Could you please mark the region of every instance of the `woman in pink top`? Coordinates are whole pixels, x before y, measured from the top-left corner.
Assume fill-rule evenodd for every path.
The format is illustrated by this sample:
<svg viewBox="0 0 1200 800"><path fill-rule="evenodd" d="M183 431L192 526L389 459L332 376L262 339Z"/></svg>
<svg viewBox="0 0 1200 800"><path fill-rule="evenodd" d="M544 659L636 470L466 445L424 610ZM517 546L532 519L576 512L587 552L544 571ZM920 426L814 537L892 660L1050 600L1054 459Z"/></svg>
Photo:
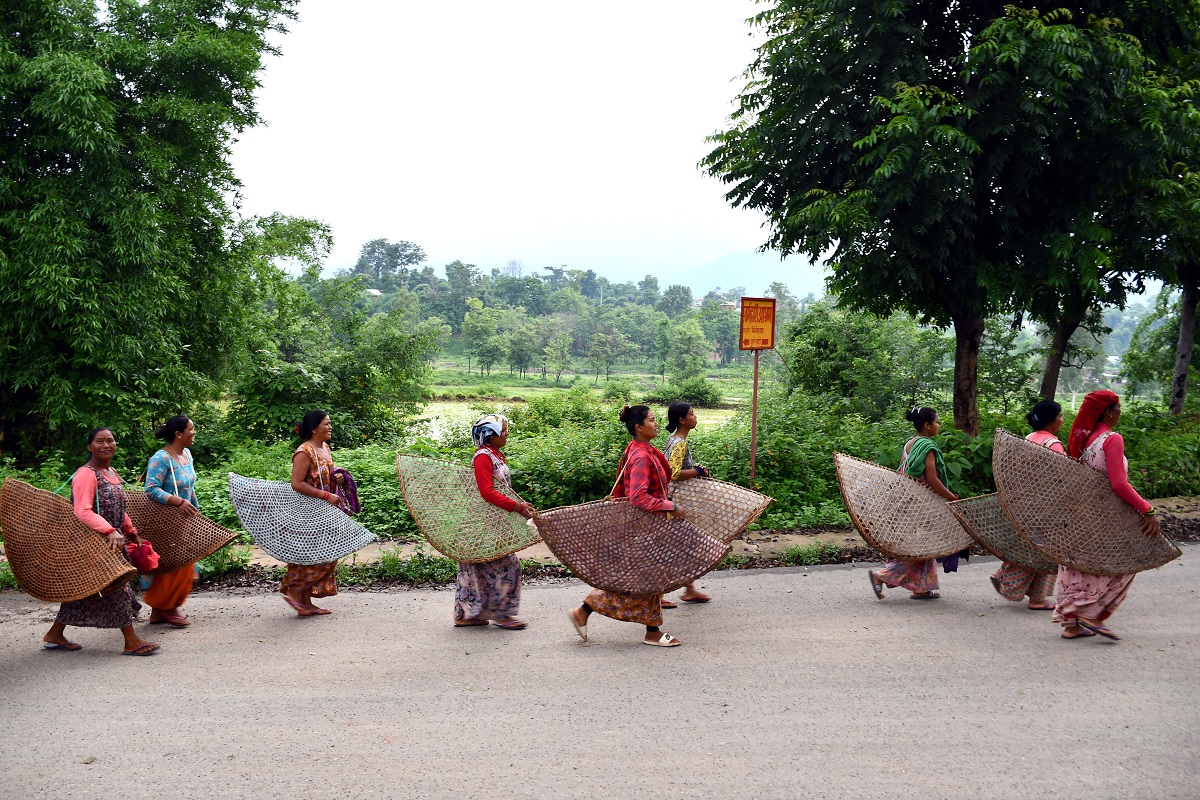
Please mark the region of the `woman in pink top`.
<svg viewBox="0 0 1200 800"><path fill-rule="evenodd" d="M1016 602L1028 597L1027 608L1031 610L1051 610L1056 606L1046 600L1053 588L1054 576L1031 571L1005 561L1001 567L990 579L997 592L1007 600ZM1065 449L1055 434L1061 429L1063 422L1061 405L1051 400L1041 400L1026 417L1033 430L1025 439L1061 454L1066 455Z"/></svg>
<svg viewBox="0 0 1200 800"><path fill-rule="evenodd" d="M1068 455L1107 474L1114 492L1143 515L1142 532L1148 536L1158 535L1159 526L1153 507L1129 484L1122 436L1113 431L1121 416L1120 400L1113 392L1101 390L1087 395L1073 424L1068 441ZM1060 566L1058 575L1057 598L1053 619L1064 627L1062 636L1069 639L1097 634L1116 640L1120 637L1103 624L1125 599L1135 575L1111 576L1097 576Z"/></svg>
<svg viewBox="0 0 1200 800"><path fill-rule="evenodd" d="M72 476L72 504L77 518L107 540L109 548L122 553L126 539L136 543L139 539L137 532L125 510L126 500L121 480L110 464L116 449L115 438L110 429L102 427L92 431L86 443L92 457ZM55 621L42 640L44 649L72 651L80 650L83 646L65 638L65 626L105 628L119 628L124 637L124 655L148 656L159 649L159 645L141 639L132 628L141 608L129 584L125 583L117 590L62 604Z"/></svg>

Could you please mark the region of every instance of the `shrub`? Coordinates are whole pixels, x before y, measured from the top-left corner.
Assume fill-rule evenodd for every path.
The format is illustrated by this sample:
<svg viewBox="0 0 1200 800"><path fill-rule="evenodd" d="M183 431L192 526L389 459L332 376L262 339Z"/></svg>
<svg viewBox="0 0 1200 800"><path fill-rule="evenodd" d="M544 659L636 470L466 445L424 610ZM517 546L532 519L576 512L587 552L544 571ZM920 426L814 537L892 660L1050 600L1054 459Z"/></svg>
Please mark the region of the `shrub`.
<svg viewBox="0 0 1200 800"><path fill-rule="evenodd" d="M623 379L615 379L607 381L603 393L603 399L611 401L619 401L626 404L633 396L633 386L631 381Z"/></svg>
<svg viewBox="0 0 1200 800"><path fill-rule="evenodd" d="M655 389L643 396L643 403L668 404L677 401L683 401L699 407L714 407L720 404L723 398L720 391L714 383L702 377L697 377L666 385Z"/></svg>
<svg viewBox="0 0 1200 800"><path fill-rule="evenodd" d="M232 543L221 548L198 563L197 566L201 580L212 580L220 577L228 573L243 570L249 564L252 554L250 548L236 543Z"/></svg>

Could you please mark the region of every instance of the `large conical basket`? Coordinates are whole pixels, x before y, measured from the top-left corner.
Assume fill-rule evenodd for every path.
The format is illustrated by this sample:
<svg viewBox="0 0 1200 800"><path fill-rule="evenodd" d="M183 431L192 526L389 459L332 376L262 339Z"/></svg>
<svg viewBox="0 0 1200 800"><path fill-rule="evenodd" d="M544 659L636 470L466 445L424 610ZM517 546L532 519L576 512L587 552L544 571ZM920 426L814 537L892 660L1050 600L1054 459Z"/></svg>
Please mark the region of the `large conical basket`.
<svg viewBox="0 0 1200 800"><path fill-rule="evenodd" d="M912 478L879 465L836 452L834 457L839 487L847 510L855 527L869 544L890 558L905 560L931 559L951 555L969 547L973 540L944 499L922 484Z"/></svg>
<svg viewBox="0 0 1200 800"><path fill-rule="evenodd" d="M460 562L473 563L493 561L541 541L540 533L519 514L508 512L484 500L480 495L473 470L450 461L399 454L396 460L397 473L405 502L422 533L434 548L445 556ZM495 490L515 501L522 501L509 487L497 481L494 485Z"/></svg>
<svg viewBox="0 0 1200 800"><path fill-rule="evenodd" d="M773 498L735 484L710 478L695 478L687 480L673 482L670 487L671 499L683 509L690 524L702 532L728 543L734 539L761 515L772 502Z"/></svg>
<svg viewBox="0 0 1200 800"><path fill-rule="evenodd" d="M660 594L683 586L710 571L731 549L727 543L700 531L685 520L667 518L664 513L650 513L632 506L627 499L619 498L557 508L534 516L535 522L544 540L556 557L583 581L598 589L630 595Z"/></svg>
<svg viewBox="0 0 1200 800"><path fill-rule="evenodd" d="M177 507L164 505L153 500L141 491L130 491L126 493L127 512L140 536L150 542L160 557L160 564L151 574L165 574L188 566L210 555L236 538L236 533L215 523L199 513L187 517Z"/></svg>
<svg viewBox="0 0 1200 800"><path fill-rule="evenodd" d="M959 514L966 529L983 548L1004 561L1035 573L1052 574L1057 572L1058 565L1035 548L1017 530L1004 512L998 493L991 493L949 503L950 507Z"/></svg>
<svg viewBox="0 0 1200 800"><path fill-rule="evenodd" d="M70 501L12 478L6 478L0 489L0 528L9 565L21 589L35 598L48 602L72 602L118 588L135 576L136 571L124 556L111 550L106 539L76 519Z"/></svg>
<svg viewBox="0 0 1200 800"><path fill-rule="evenodd" d="M1018 531L1036 548L1051 560L1084 573L1105 576L1125 575L1158 567L1182 555L1179 548L1162 534L1147 538L1141 531L1142 516L1116 495L1105 473L998 428L994 434L993 471L1004 510Z"/></svg>
<svg viewBox="0 0 1200 800"><path fill-rule="evenodd" d="M253 479L229 472L229 485L231 501L242 524L259 547L275 558L288 564L311 565L332 562L352 554L377 538L373 534L342 511L327 502L298 493L287 483Z"/></svg>

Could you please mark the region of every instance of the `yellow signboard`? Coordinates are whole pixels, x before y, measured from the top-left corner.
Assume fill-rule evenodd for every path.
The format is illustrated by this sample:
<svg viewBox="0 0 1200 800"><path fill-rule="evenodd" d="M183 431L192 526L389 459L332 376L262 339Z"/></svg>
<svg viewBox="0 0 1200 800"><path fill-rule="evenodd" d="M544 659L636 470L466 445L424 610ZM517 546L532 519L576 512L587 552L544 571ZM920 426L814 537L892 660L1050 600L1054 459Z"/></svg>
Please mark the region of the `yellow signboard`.
<svg viewBox="0 0 1200 800"><path fill-rule="evenodd" d="M774 345L776 300L772 298L753 298L741 297L740 350L753 350L772 349Z"/></svg>

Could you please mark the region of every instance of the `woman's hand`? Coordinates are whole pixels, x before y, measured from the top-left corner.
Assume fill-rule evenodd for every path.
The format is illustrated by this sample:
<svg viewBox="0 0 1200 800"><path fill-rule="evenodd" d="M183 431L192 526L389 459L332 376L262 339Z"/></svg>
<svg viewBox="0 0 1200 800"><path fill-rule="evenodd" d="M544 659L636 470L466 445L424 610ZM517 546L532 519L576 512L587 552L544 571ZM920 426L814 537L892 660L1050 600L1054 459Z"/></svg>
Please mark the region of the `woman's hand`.
<svg viewBox="0 0 1200 800"><path fill-rule="evenodd" d="M686 519L686 515L683 509L675 502L673 509L669 512L675 519L679 519L681 520Z"/></svg>
<svg viewBox="0 0 1200 800"><path fill-rule="evenodd" d="M710 476L706 469L699 465L695 465L694 468L697 474L697 477L702 477L706 478Z"/></svg>
<svg viewBox="0 0 1200 800"><path fill-rule="evenodd" d="M184 517L189 518L195 516L199 511L187 500L179 497L180 501L175 507L182 513Z"/></svg>
<svg viewBox="0 0 1200 800"><path fill-rule="evenodd" d="M109 533L106 536L110 550L116 552L120 552L125 544L125 538L118 530L114 530Z"/></svg>
<svg viewBox="0 0 1200 800"><path fill-rule="evenodd" d="M340 507L342 500L335 492L325 492L323 498L332 505L336 507Z"/></svg>
<svg viewBox="0 0 1200 800"><path fill-rule="evenodd" d="M1143 521L1141 527L1143 534L1148 537L1154 536L1160 533L1160 524L1155 514L1143 515Z"/></svg>
<svg viewBox="0 0 1200 800"><path fill-rule="evenodd" d="M334 482L340 485L344 485L345 481L345 477L344 473L338 472L333 475Z"/></svg>
<svg viewBox="0 0 1200 800"><path fill-rule="evenodd" d="M532 519L534 515L534 508L528 503L522 502L517 505L514 511L527 519Z"/></svg>

